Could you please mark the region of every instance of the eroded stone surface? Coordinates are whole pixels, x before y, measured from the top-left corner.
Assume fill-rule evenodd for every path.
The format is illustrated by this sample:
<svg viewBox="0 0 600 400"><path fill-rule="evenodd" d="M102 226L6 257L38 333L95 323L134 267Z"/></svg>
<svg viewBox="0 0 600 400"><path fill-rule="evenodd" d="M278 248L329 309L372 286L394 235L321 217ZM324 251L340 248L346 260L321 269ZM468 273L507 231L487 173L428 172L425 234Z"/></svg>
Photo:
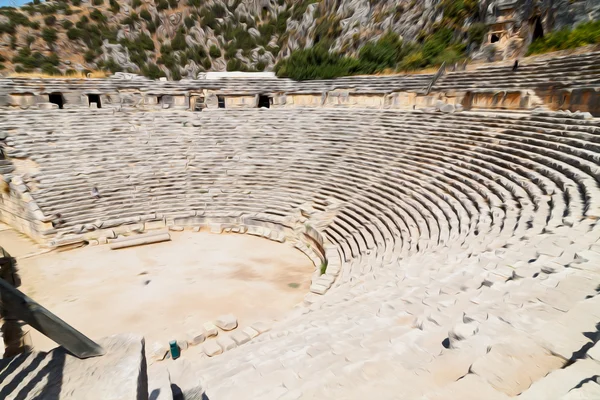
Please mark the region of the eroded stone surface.
<svg viewBox="0 0 600 400"><path fill-rule="evenodd" d="M92 399L101 397L106 399L123 400L129 399L144 400L148 399L148 385L146 373L143 338L133 335L117 335L97 341L106 351L106 355L81 360L71 355L61 348L45 353L34 352L9 359L0 359L0 374L6 374L6 378L0 384L1 398L20 398L25 399L44 398L77 399Z"/></svg>

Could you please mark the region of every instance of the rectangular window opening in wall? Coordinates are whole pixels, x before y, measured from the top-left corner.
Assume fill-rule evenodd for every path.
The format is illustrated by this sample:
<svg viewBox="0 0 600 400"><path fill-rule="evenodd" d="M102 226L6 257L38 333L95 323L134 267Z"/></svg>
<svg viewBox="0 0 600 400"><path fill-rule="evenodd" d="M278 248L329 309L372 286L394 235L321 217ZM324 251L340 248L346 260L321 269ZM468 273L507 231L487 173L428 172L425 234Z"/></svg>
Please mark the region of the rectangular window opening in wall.
<svg viewBox="0 0 600 400"><path fill-rule="evenodd" d="M202 111L205 107L206 109L205 99L203 96L199 96L195 98L194 107L194 111Z"/></svg>
<svg viewBox="0 0 600 400"><path fill-rule="evenodd" d="M225 100L224 96L217 96L218 102L218 108L220 108L224 109L225 107Z"/></svg>
<svg viewBox="0 0 600 400"><path fill-rule="evenodd" d="M96 107L99 108L101 108L101 104L100 95L98 94L88 94L88 104L91 106L92 103L96 103Z"/></svg>
<svg viewBox="0 0 600 400"><path fill-rule="evenodd" d="M57 104L59 108L59 109L63 109L64 103L64 99L61 93L53 93L48 95L48 101L51 103Z"/></svg>
<svg viewBox="0 0 600 400"><path fill-rule="evenodd" d="M273 101L272 97L264 95L259 95L258 104L258 108L270 108L270 105L271 107Z"/></svg>
<svg viewBox="0 0 600 400"><path fill-rule="evenodd" d="M160 95L158 96L157 97L157 104L161 105L163 102L163 97L164 96Z"/></svg>

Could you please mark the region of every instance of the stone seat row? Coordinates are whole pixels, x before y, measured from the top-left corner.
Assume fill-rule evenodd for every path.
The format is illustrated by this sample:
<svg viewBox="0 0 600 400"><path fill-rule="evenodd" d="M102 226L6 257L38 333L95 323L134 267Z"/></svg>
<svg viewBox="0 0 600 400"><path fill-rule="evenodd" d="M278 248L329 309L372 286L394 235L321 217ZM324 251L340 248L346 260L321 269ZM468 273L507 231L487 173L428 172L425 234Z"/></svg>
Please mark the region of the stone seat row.
<svg viewBox="0 0 600 400"><path fill-rule="evenodd" d="M361 255L365 255L372 251L372 246L368 243L382 242L382 239L375 240L364 227L368 225L371 216L375 213L380 213L376 219L379 223L379 216L397 207L403 216L400 220L409 222L404 222L403 228L399 229L400 234L390 236L399 238L398 244L404 247L409 244L415 253L426 249L435 244L439 245L450 240L450 233L450 227L457 224L450 221L454 218L457 222L460 219L468 221L469 217L468 213L463 213L462 217L453 216L452 211L453 207L445 202L444 198L441 194L433 200L429 197L423 197L426 195L430 195L428 191L419 196L414 195L419 192L418 185L427 181L427 176L418 176L414 181L414 186L406 193L410 198L411 194L414 198L406 200L402 203L398 203L391 199L389 205L383 204L382 208L375 211L366 206L370 204L365 201L356 202L356 212L350 212L343 210L345 217L341 214L331 225L330 232L333 240L340 243L346 243L341 245L343 249L347 246L348 251L344 251L344 257L347 262L350 262ZM211 207L216 210L221 208L228 209L232 206L241 210L249 210L249 212L257 212L261 210L260 207L254 208L250 204L259 204L266 200L260 197L260 202L254 201L246 196L242 196L235 200L228 193L224 192L211 199L212 196L208 196L205 201L190 201L185 198L192 186L187 186L188 175L194 176L191 174L185 174L179 181L175 177L166 185L163 193L159 195L160 192L156 193L158 201L166 202L172 204L167 210L175 211L179 208L202 207L203 204L211 203ZM48 197L52 203L52 211L57 211L61 209L61 204L75 200L73 203L77 204L74 211L78 212L89 209L91 204L89 203L90 197L87 193L89 189L89 183L73 186L73 183L63 179L58 179L55 181L42 178L39 185L41 187L40 194L43 194L46 189L43 189L44 185L51 187L56 186L56 190L64 190L65 193L69 193L68 189L73 188L75 193L79 193L81 198L70 195L65 196L60 194L55 197ZM378 176L377 181L390 181L391 168L382 168L380 174L376 167L378 163L377 158L371 160L361 157L360 154L371 154L374 156L378 154L384 146L391 145L386 141L382 141L381 147L373 146L369 143L362 146L355 147L354 151L344 157L352 160L351 165L356 168L366 171L370 171L373 179ZM406 176L398 182L399 186L391 190L387 184L383 187L369 183L368 188L365 192L364 198L367 199L371 198L370 203L377 204L382 202L384 198L394 199L398 193L403 193L403 188L409 181ZM529 215L522 217L524 218L516 217L517 221L523 221L522 226L524 226L522 234L530 228L526 226L533 218L533 221L544 221L548 222L547 217L541 214L541 218L536 218L530 205L534 201L539 203L536 199L541 196L541 190L534 184L529 190L530 196L525 192L511 201L518 204L521 198L529 198L529 201L524 203L524 213ZM334 165L342 160L338 157L334 157L330 160L327 154L314 153L318 161L314 164L305 160L301 161L304 165L298 171L301 178L303 172L310 171L314 172L321 168L324 179L333 183L335 181L327 169L324 165ZM362 185L359 180L356 187L353 185L337 194L334 188L328 189L327 187L315 188L310 188L310 180L305 179L296 181L285 182L291 187L307 187L304 199L310 199L312 195L311 190L323 190L331 194L333 193L341 199L346 199L350 197L349 192L360 193ZM516 190L513 182L518 180L512 177L504 183L508 189L498 193L496 202L496 206L511 200L510 193ZM496 181L505 175L512 176L506 170L497 176L486 174L490 177L488 183L482 186L479 191L487 196L491 188L498 187ZM125 193L120 201L118 196L109 200L115 202L110 204L108 209L115 213L124 208L124 204L127 204L128 197ZM463 228L460 232L462 233L452 235L453 240L457 240L459 236L467 234L472 231L477 230L485 232L484 226L474 225L467 227ZM122 167L116 165L115 169L109 168L106 171L106 178L113 180L119 176L117 171ZM425 159L419 160L419 164L414 165L415 170L423 169L432 164L432 159L435 160L435 156L431 156L428 163ZM205 171L215 174L219 173L219 161L215 159L214 164L209 164L205 167ZM216 127L211 127L209 118L203 126L201 130L202 133L210 129L215 129L215 136L218 137L222 134ZM335 187L342 187L344 182L348 183L347 167L345 177L342 173L343 167L337 172L340 174L338 180L341 184L336 184ZM473 182L480 182L487 175L485 174L478 176L473 174L473 179L465 181L465 185L473 185ZM281 211L282 215L294 208L294 206L285 201L281 203ZM408 131L406 135L412 135L416 145L420 147L427 148L427 143L421 143L417 141L414 131ZM514 223L505 223L500 213L500 219L497 226L502 226L506 229L512 228ZM280 209L275 198L269 198L268 202L270 209ZM258 188L259 193L261 190L258 184L260 180L247 181L249 190L251 187ZM103 209L94 215L95 219L104 217L110 219ZM406 162L398 165L398 173L406 174ZM290 192L282 198L299 198L298 192ZM391 154L381 153L382 160L388 163L391 158ZM252 171L256 176L261 177L261 169L253 166ZM382 250L381 254L387 254L388 260L394 252L393 250ZM488 164L481 168L481 172L489 171L494 164ZM463 206L465 210L472 209L477 202L472 202L467 205ZM476 163L477 157L468 158L468 164ZM460 204L463 199L462 197L455 197L455 204ZM85 152L81 153L82 158L88 158L92 155ZM117 188L115 193L122 195L123 187ZM142 201L136 202L143 207L148 207L148 205ZM169 157L165 159L158 158L157 163L164 163ZM374 257L383 257L378 252L374 252ZM85 224L85 218L81 220L77 220L77 223ZM444 163L438 171L445 172ZM120 135L117 135L109 140L118 140ZM477 205L483 210L486 206L484 201L483 205ZM264 166L265 173L269 170L270 166ZM382 220L379 226L388 226ZM228 125L220 128L227 132ZM172 149L175 153L180 150L178 147ZM39 153L38 149L32 149L34 154ZM66 183L66 186L61 188L61 181ZM389 235L385 230L381 237ZM458 180L457 179L445 179L450 182ZM407 118L408 122L414 123L417 122ZM362 200L363 195L353 197L360 197L356 200ZM553 211L551 206L545 213ZM410 146L407 146L408 149L403 151L409 153ZM110 193L110 185L105 189ZM511 232L509 229L506 234L510 236ZM235 137L230 137L231 141L235 141ZM399 219L392 214L392 219ZM46 200L40 200L41 205ZM443 206L437 205L443 203L447 204ZM204 149L213 152L210 148ZM223 181L222 184L227 184L227 181ZM559 200L555 204L560 205ZM124 215L120 213L116 217ZM80 162L76 160L75 165ZM138 211L134 210L133 215ZM503 148L502 152L507 152ZM444 161L448 162L448 157ZM460 193L459 189L455 193ZM444 147L448 148L447 143ZM268 184L265 189L270 187ZM79 148L85 148L84 145ZM468 169L465 168L465 174ZM234 125L238 122L231 123ZM378 200L374 201L373 197ZM474 212L471 217L475 216ZM64 137L68 137L67 133ZM432 152L431 148L428 152ZM464 158L464 154L460 156ZM87 204L84 200L88 200ZM45 198L45 195L40 198Z"/></svg>

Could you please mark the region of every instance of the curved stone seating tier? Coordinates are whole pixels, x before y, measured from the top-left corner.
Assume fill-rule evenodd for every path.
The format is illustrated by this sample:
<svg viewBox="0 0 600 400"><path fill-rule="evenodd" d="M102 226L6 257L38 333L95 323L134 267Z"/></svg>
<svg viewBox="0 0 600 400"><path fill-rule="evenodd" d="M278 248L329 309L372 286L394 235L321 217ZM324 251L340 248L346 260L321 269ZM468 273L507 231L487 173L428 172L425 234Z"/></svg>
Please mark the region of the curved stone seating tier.
<svg viewBox="0 0 600 400"><path fill-rule="evenodd" d="M267 333L236 350L197 365L212 396L227 398L343 398L350 394L381 398L442 398L449 393L472 393L492 399L516 396L535 398L546 389L554 396L565 394L589 377L590 363L573 356L587 352L594 340L581 333L597 331L600 275L599 217L600 121L561 113L464 113L452 114L365 109L314 109L239 110L208 113L95 110L0 111L0 130L6 131L5 150L14 163L13 184L30 196L45 218L60 212L65 225L44 233L47 240L87 239L151 229L156 225L209 226L215 231L249 232L280 241L287 237L316 264L329 263L325 278L316 273L305 303ZM581 379L572 384L563 379L559 389L551 387L562 367ZM101 197L96 200L89 191L97 186ZM23 165L36 165L30 172Z"/></svg>
<svg viewBox="0 0 600 400"><path fill-rule="evenodd" d="M120 91L133 90L161 94L168 94L183 93L205 89L210 90L216 90L222 93L251 94L284 92L303 93L320 93L340 89L351 89L359 93L388 93L392 91L406 91L415 92L423 90L432 78L433 74L416 74L412 75L366 76L345 77L328 80L296 81L289 79L281 79L227 78L204 80L154 81L145 79L137 80L103 79L35 79L11 78L0 79L0 94L7 93L16 93L39 92L42 88L44 93L92 92L110 93L116 90Z"/></svg>
<svg viewBox="0 0 600 400"><path fill-rule="evenodd" d="M575 86L594 87L600 86L600 52L585 53L585 54L556 57L545 60L520 60L518 71L512 72L512 65L506 65L486 64L471 70L463 71L449 72L436 82L433 88L434 91L464 91L478 88L488 90L519 89L542 89L550 87L558 88Z"/></svg>

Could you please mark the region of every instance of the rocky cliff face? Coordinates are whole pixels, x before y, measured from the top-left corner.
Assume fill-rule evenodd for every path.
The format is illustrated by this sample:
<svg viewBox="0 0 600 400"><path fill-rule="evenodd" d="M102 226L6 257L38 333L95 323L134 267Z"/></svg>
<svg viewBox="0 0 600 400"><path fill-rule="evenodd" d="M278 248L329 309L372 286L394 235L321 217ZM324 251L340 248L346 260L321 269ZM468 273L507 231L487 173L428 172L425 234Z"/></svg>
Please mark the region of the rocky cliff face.
<svg viewBox="0 0 600 400"><path fill-rule="evenodd" d="M289 56L294 50L313 46L318 43L343 54L355 54L365 43L377 39L389 31L395 32L405 41L421 41L441 26L451 27L466 43L468 28L477 23L488 32L481 43L469 41L468 53L475 57L485 57L485 48L494 45L496 57L505 58L520 55L535 36L560 28L600 17L600 0L319 0L88 0L54 0L39 4L31 4L18 9L0 9L0 65L7 71L42 71L48 73L73 73L77 71L99 70L140 72L153 78L163 75L176 79L195 76L204 70L270 70L278 60Z"/></svg>

